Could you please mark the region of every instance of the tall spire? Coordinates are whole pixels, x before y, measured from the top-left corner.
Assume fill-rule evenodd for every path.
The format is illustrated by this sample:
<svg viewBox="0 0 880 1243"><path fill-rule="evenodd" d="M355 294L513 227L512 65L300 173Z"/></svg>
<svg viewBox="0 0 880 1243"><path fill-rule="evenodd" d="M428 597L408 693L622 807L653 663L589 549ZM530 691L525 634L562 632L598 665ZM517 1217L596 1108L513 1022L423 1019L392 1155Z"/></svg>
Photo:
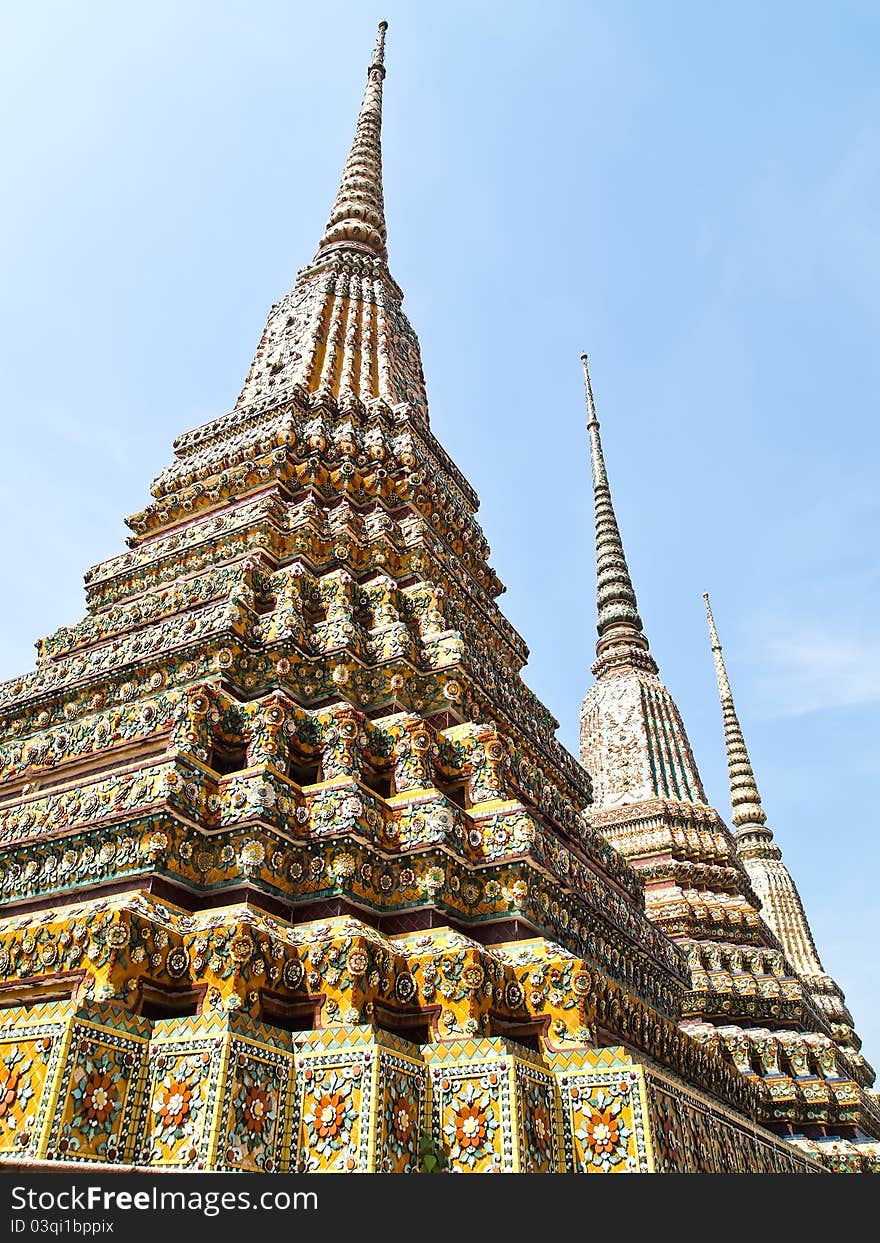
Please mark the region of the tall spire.
<svg viewBox="0 0 880 1243"><path fill-rule="evenodd" d="M644 632L615 514L604 458L587 357L585 353L581 355L588 414L587 427L589 437L594 495L596 535L598 629L596 676L600 676L610 668L633 663L656 672L656 665L648 653L649 644Z"/></svg>
<svg viewBox="0 0 880 1243"><path fill-rule="evenodd" d="M357 121L353 140L330 216L315 257L320 258L342 247L360 250L375 256L383 261L387 260L386 240L387 236L383 201L381 138L385 35L388 23L384 21L379 24L376 45L367 73L367 82Z"/></svg>
<svg viewBox="0 0 880 1243"><path fill-rule="evenodd" d="M708 593L703 593L708 622L719 693L722 709L732 808L732 819L737 832L737 838L759 836L766 841L772 841L772 832L766 825L766 817L736 711Z"/></svg>
<svg viewBox="0 0 880 1243"><path fill-rule="evenodd" d="M305 390L314 400L366 405L377 400L428 425L429 415L418 340L402 309L403 293L388 271L382 179L381 127L386 22L382 22L367 73L367 82L352 143L330 216L313 261L299 271L294 288L273 306L237 404L239 408L286 398L297 389Z"/></svg>
<svg viewBox="0 0 880 1243"><path fill-rule="evenodd" d="M782 858L782 853L766 823L766 817L736 711L708 593L703 593L723 715L733 820L737 850L761 902L763 916L779 940L790 963L807 982L820 1005L833 1022L849 1027L851 1020L839 988L824 971L797 887Z"/></svg>

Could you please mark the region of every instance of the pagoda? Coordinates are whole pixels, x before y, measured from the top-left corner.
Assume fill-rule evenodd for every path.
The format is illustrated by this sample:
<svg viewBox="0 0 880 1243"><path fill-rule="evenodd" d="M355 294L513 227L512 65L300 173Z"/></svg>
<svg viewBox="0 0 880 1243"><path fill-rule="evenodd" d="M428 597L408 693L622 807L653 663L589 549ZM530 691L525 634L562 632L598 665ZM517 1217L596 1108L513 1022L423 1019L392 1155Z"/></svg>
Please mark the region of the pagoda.
<svg viewBox="0 0 880 1243"><path fill-rule="evenodd" d="M681 948L689 967L690 986L682 1001L682 1028L707 1048L722 1052L763 1095L765 1117L800 1148L831 1160L836 1168L857 1170L877 1159L880 1116L872 1069L865 1060L840 988L821 966L798 891L768 827L735 708L708 596L705 600L723 712L735 835L708 803L682 718L649 649L613 505L587 358L582 355L595 503L598 623L596 681L584 699L581 714L581 758L594 780L594 801L588 816L644 881L647 915Z"/></svg>
<svg viewBox="0 0 880 1243"><path fill-rule="evenodd" d="M388 265L380 156L385 30L382 22L339 191L314 257L270 314L235 408L179 438L146 508L130 517L128 548L86 574L86 617L40 641L35 670L0 687L0 1161L29 1168L343 1172L823 1171L879 1167L867 1069L821 975L761 919L757 864L706 803L678 715L649 655L617 532L591 394L589 398L601 563L598 683L585 708L583 765L556 741L557 723L520 678L528 650L495 604L503 586L490 566L474 493L432 433L419 346Z"/></svg>

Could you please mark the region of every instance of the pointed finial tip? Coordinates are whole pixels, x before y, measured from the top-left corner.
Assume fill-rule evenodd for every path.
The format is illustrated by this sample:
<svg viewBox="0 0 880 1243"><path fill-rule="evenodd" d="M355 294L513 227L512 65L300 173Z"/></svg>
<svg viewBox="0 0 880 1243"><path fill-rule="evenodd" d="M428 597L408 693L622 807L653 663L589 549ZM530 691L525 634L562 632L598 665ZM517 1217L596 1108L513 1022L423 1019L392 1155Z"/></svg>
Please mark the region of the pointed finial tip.
<svg viewBox="0 0 880 1243"><path fill-rule="evenodd" d="M376 43L370 68L376 67L384 69L385 36L388 26L388 22L384 20L379 23Z"/></svg>
<svg viewBox="0 0 880 1243"><path fill-rule="evenodd" d="M714 652L718 654L720 660L721 646L720 639L717 632L708 592L704 592L703 596L709 629L711 645Z"/></svg>
<svg viewBox="0 0 880 1243"><path fill-rule="evenodd" d="M582 351L580 358L582 363L584 384L587 402L588 414L588 427L595 425L598 429L598 421L592 389L587 353Z"/></svg>

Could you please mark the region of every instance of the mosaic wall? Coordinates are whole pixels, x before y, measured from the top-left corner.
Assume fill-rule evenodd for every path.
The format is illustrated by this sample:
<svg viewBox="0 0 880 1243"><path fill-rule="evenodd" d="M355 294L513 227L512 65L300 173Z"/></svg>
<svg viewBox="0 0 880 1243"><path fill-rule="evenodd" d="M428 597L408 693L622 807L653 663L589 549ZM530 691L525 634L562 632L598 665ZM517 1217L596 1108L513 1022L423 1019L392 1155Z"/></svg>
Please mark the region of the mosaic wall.
<svg viewBox="0 0 880 1243"><path fill-rule="evenodd" d="M735 1116L656 1071L647 1071L646 1075L655 1170L664 1173L769 1173L812 1172L806 1162L799 1162L790 1145Z"/></svg>
<svg viewBox="0 0 880 1243"><path fill-rule="evenodd" d="M0 1011L0 1154L7 1159L57 1159L131 1164L135 1158L135 1124L142 1111L145 1069L150 1037L150 1023L121 1013L117 1006L58 1002Z"/></svg>
<svg viewBox="0 0 880 1243"><path fill-rule="evenodd" d="M0 1155L6 1161L52 1161L193 1170L410 1173L422 1169L426 1145L450 1172L613 1173L660 1171L816 1170L816 1153L806 1154L631 1061L621 1049L573 1050L549 1059L501 1037L457 1039L420 1046L368 1025L290 1034L235 1013L155 1020L127 1018L115 1004L66 1001L7 1011L0 1036Z"/></svg>

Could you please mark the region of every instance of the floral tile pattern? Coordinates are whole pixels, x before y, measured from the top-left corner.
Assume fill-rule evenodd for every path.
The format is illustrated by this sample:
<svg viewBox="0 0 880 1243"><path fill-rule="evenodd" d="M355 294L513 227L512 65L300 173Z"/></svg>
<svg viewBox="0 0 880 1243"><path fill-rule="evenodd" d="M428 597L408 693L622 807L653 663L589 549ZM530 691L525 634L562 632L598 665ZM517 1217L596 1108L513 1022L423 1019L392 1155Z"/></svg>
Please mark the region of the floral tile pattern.
<svg viewBox="0 0 880 1243"><path fill-rule="evenodd" d="M648 1074L648 1089L655 1168L659 1172L704 1173L713 1172L728 1173L761 1172L765 1173L806 1172L808 1168L797 1160L797 1151L784 1141L759 1130L746 1120L721 1110L706 1099L694 1095L681 1085L676 1085L654 1074ZM850 1149L844 1156L853 1170L859 1167L860 1159L856 1149ZM832 1153L824 1153L827 1164Z"/></svg>
<svg viewBox="0 0 880 1243"><path fill-rule="evenodd" d="M420 1168L422 1144L429 1139L454 1172L548 1172L561 1169L595 1174L653 1170L815 1170L818 1159L838 1170L863 1168L865 1157L852 1144L803 1144L799 1150L654 1069L646 1073L619 1048L563 1049L547 1058L500 1037L465 1037L419 1046L368 1025L339 1025L307 1033L286 1033L233 1011L162 1020L125 1019L111 1003L63 1003L34 1006L31 1027L22 1027L20 1011L9 1011L13 1023L0 1030L0 1139L7 1158L151 1164L172 1168L272 1172L276 1170L410 1172ZM61 1077L56 1071L63 1053L71 1070Z"/></svg>
<svg viewBox="0 0 880 1243"><path fill-rule="evenodd" d="M225 1040L221 1032L212 1038L174 1040L174 1019L162 1022L162 1038L151 1049L149 1063L149 1079L141 1122L140 1159L143 1164L164 1165L198 1169L208 1168L214 1134L214 1107Z"/></svg>
<svg viewBox="0 0 880 1243"><path fill-rule="evenodd" d="M37 1153L42 1125L51 1101L45 1087L51 1082L61 1049L63 1030L56 1025L35 1026L32 1031L12 1031L7 1027L0 1029L0 1155L20 1158L32 1157Z"/></svg>
<svg viewBox="0 0 880 1243"><path fill-rule="evenodd" d="M270 1173L286 1167L289 1155L286 1148L289 1109L289 1083L293 1062L292 1054L256 1046L235 1038L231 1043L224 1095L223 1114L218 1130L224 1148L216 1160L219 1167L245 1171Z"/></svg>
<svg viewBox="0 0 880 1243"><path fill-rule="evenodd" d="M451 1062L432 1066L432 1121L433 1139L445 1150L451 1171L473 1173L497 1173L515 1169L511 1098L512 1058L508 1055L485 1060L485 1053L483 1059ZM474 1051L493 1042L474 1042Z"/></svg>
<svg viewBox="0 0 880 1243"><path fill-rule="evenodd" d="M641 1095L641 1075L638 1069L624 1069L614 1075L570 1074L562 1076L560 1083L563 1095L566 1124L566 1145L573 1168L586 1173L626 1173L647 1172L650 1168Z"/></svg>
<svg viewBox="0 0 880 1243"><path fill-rule="evenodd" d="M295 1168L301 1172L355 1172L368 1170L370 1143L370 1113L373 1094L373 1051L362 1054L309 1056L304 1058L298 1076L300 1081L299 1130Z"/></svg>
<svg viewBox="0 0 880 1243"><path fill-rule="evenodd" d="M69 1070L66 1095L59 1096L47 1156L72 1161L124 1162L131 1159L142 1090L142 1075L148 1047L147 1041L127 1038L122 1034L77 1023L73 1026L71 1043L67 1054Z"/></svg>
<svg viewBox="0 0 880 1243"><path fill-rule="evenodd" d="M561 1136L557 1105L558 1090L553 1076L517 1062L516 1069L516 1100L518 1123L519 1171L527 1173L550 1173L560 1170Z"/></svg>
<svg viewBox="0 0 880 1243"><path fill-rule="evenodd" d="M384 1051L380 1055L380 1121L376 1167L380 1172L397 1173L410 1173L418 1168L420 1144L427 1127L426 1106L427 1073L424 1064Z"/></svg>

